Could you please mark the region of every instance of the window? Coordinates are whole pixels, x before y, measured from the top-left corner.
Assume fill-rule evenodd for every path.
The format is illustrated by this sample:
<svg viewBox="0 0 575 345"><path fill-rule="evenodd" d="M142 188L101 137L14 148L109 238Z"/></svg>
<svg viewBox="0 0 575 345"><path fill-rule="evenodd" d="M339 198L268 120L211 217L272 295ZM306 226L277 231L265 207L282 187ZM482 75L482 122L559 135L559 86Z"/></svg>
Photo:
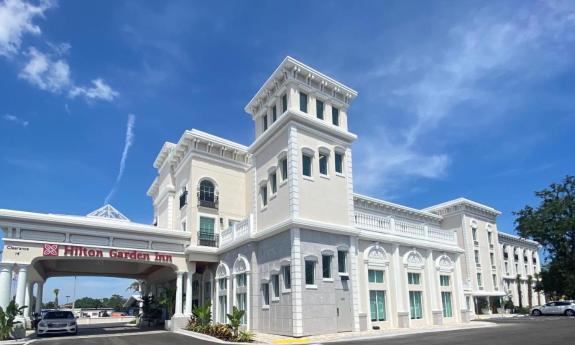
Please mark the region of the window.
<svg viewBox="0 0 575 345"><path fill-rule="evenodd" d="M186 221L182 221L181 226L182 231L186 231L187 229L186 225L187 227Z"/></svg>
<svg viewBox="0 0 575 345"><path fill-rule="evenodd" d="M492 266L495 266L494 258L494 254L492 253L490 253L490 262Z"/></svg>
<svg viewBox="0 0 575 345"><path fill-rule="evenodd" d="M267 185L266 187L265 185L260 187L260 191L262 204L262 207L266 207L268 202L267 195Z"/></svg>
<svg viewBox="0 0 575 345"><path fill-rule="evenodd" d="M492 233L490 232L488 232L488 242L489 244L493 244L492 239Z"/></svg>
<svg viewBox="0 0 575 345"><path fill-rule="evenodd" d="M277 274L275 274L271 276L271 277L273 296L274 299L279 299L279 275Z"/></svg>
<svg viewBox="0 0 575 345"><path fill-rule="evenodd" d="M301 92L299 93L300 105L300 111L306 113L307 113L308 105L308 98L307 94Z"/></svg>
<svg viewBox="0 0 575 345"><path fill-rule="evenodd" d="M423 317L422 302L422 295L421 291L409 291L410 309L410 318L413 319L422 319Z"/></svg>
<svg viewBox="0 0 575 345"><path fill-rule="evenodd" d="M445 287L451 286L450 285L450 276L446 275L440 275L440 286Z"/></svg>
<svg viewBox="0 0 575 345"><path fill-rule="evenodd" d="M325 278L332 278L332 270L331 272L332 266L332 256L330 255L322 255L322 277Z"/></svg>
<svg viewBox="0 0 575 345"><path fill-rule="evenodd" d="M408 275L408 284L413 285L420 285L420 275L419 273L415 273L409 272Z"/></svg>
<svg viewBox="0 0 575 345"><path fill-rule="evenodd" d="M311 177L311 165L312 157L306 154L303 154L302 157L302 173L304 176Z"/></svg>
<svg viewBox="0 0 575 345"><path fill-rule="evenodd" d="M340 174L343 173L343 154L335 152L335 172Z"/></svg>
<svg viewBox="0 0 575 345"><path fill-rule="evenodd" d="M315 283L315 261L307 260L305 260L305 281L306 285L314 285Z"/></svg>
<svg viewBox="0 0 575 345"><path fill-rule="evenodd" d="M341 273L347 273L347 251L339 250L338 251L338 272Z"/></svg>
<svg viewBox="0 0 575 345"><path fill-rule="evenodd" d="M263 125L263 131L267 130L268 126L268 122L267 115L265 115L262 117Z"/></svg>
<svg viewBox="0 0 575 345"><path fill-rule="evenodd" d="M475 263L478 265L480 265L479 251L477 250L474 251Z"/></svg>
<svg viewBox="0 0 575 345"><path fill-rule="evenodd" d="M261 289L262 287L262 306L267 307L265 306L269 306L269 283L263 283Z"/></svg>
<svg viewBox="0 0 575 345"><path fill-rule="evenodd" d="M286 181L287 179L288 170L287 172L288 167L287 162L287 158L282 158L280 161L281 170L282 180L282 181Z"/></svg>
<svg viewBox="0 0 575 345"><path fill-rule="evenodd" d="M215 186L211 181L207 180L202 180L199 185L199 191L198 196L199 202L199 206L211 208L217 208L215 190Z"/></svg>
<svg viewBox="0 0 575 345"><path fill-rule="evenodd" d="M272 172L274 173L271 173L269 179L270 177L270 183L272 195L277 193L277 176L276 172Z"/></svg>
<svg viewBox="0 0 575 345"><path fill-rule="evenodd" d="M445 292L441 292L443 311L443 317L452 317L453 315L451 299L451 292L447 292L443 291Z"/></svg>
<svg viewBox="0 0 575 345"><path fill-rule="evenodd" d="M316 114L318 119L324 119L324 104L322 101L318 100L316 100Z"/></svg>
<svg viewBox="0 0 575 345"><path fill-rule="evenodd" d="M483 287L482 276L482 274L481 273L477 273L477 279L478 285L481 289Z"/></svg>
<svg viewBox="0 0 575 345"><path fill-rule="evenodd" d="M205 217L201 216L200 218L200 222L199 227L200 238L213 239L214 235L215 219L213 218Z"/></svg>
<svg viewBox="0 0 575 345"><path fill-rule="evenodd" d="M236 276L236 279L237 287L245 287L247 284L247 278L246 273L241 273Z"/></svg>
<svg viewBox="0 0 575 345"><path fill-rule="evenodd" d="M227 290L227 278L220 278L218 281L218 288L221 290L219 291Z"/></svg>
<svg viewBox="0 0 575 345"><path fill-rule="evenodd" d="M282 113L286 111L287 111L288 107L288 103L287 94L284 94L282 97Z"/></svg>
<svg viewBox="0 0 575 345"><path fill-rule="evenodd" d="M385 291L377 290L370 290L370 314L372 322L382 321L386 321L386 314L385 295Z"/></svg>
<svg viewBox="0 0 575 345"><path fill-rule="evenodd" d="M370 270L372 269L368 270L368 282L371 283L384 283L384 271L380 270Z"/></svg>
<svg viewBox="0 0 575 345"><path fill-rule="evenodd" d="M497 275L495 274L492 275L492 280L494 288L495 289L497 290L498 288L498 284Z"/></svg>
<svg viewBox="0 0 575 345"><path fill-rule="evenodd" d="M283 266L282 269L283 278L284 288L286 290L290 290L291 288L291 266Z"/></svg>
<svg viewBox="0 0 575 345"><path fill-rule="evenodd" d="M245 293L238 293L237 295L236 293L237 304L237 308L244 311L244 313L241 319L240 323L243 324L247 324L247 294Z"/></svg>
<svg viewBox="0 0 575 345"><path fill-rule="evenodd" d="M272 123L276 123L275 122L277 119L277 107L275 104L272 108Z"/></svg>
<svg viewBox="0 0 575 345"><path fill-rule="evenodd" d="M474 241L477 241L477 228L473 227L475 228L472 228L472 237Z"/></svg>
<svg viewBox="0 0 575 345"><path fill-rule="evenodd" d="M187 203L187 196L188 192L186 187L185 186L181 188L183 189L182 190L179 199L179 205L180 209L184 207Z"/></svg>
<svg viewBox="0 0 575 345"><path fill-rule="evenodd" d="M332 107L332 124L338 126L339 126L339 110L338 108Z"/></svg>
<svg viewBox="0 0 575 345"><path fill-rule="evenodd" d="M509 274L509 266L508 262L505 262L504 264L505 270L505 272L508 276Z"/></svg>
<svg viewBox="0 0 575 345"><path fill-rule="evenodd" d="M328 158L327 154L323 153L319 153L319 170L320 174L325 175L329 174L328 173Z"/></svg>
<svg viewBox="0 0 575 345"><path fill-rule="evenodd" d="M211 282L205 282L204 285L204 301L210 301L211 303L212 296L211 298L212 290L211 292L212 288Z"/></svg>
<svg viewBox="0 0 575 345"><path fill-rule="evenodd" d="M227 315L226 317L227 311L227 296L225 295L221 295L218 297L219 307L219 322L222 323L227 323Z"/></svg>

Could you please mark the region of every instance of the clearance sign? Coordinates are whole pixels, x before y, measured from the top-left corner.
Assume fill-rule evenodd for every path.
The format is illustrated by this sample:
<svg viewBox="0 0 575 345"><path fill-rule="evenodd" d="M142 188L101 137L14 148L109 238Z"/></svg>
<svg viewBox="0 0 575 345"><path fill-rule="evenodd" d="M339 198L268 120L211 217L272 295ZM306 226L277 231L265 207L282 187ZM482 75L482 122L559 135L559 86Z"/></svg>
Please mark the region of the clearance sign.
<svg viewBox="0 0 575 345"><path fill-rule="evenodd" d="M172 262L172 255L155 252L144 252L133 250L105 249L107 250L89 248L81 246L60 246L57 244L43 244L43 255L46 256L61 256L60 255L68 257L83 257L106 258L129 260L161 262Z"/></svg>

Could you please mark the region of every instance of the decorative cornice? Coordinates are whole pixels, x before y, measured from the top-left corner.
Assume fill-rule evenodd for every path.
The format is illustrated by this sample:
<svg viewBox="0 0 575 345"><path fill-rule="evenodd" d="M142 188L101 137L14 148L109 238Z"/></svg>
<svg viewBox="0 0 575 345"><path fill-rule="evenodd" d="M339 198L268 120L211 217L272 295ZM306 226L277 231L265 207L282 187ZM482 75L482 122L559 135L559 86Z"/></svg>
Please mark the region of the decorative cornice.
<svg viewBox="0 0 575 345"><path fill-rule="evenodd" d="M506 233L500 232L498 232L498 239L501 245L508 244L517 244L526 246L535 247L536 249L540 247L540 245L537 241L531 240L514 235Z"/></svg>
<svg viewBox="0 0 575 345"><path fill-rule="evenodd" d="M468 211L473 212L477 214L489 217L495 218L501 214L501 212L493 208L471 200L464 198L459 198L449 201L423 209L423 211L434 213L442 216L444 215L463 212Z"/></svg>
<svg viewBox="0 0 575 345"><path fill-rule="evenodd" d="M355 193L354 196L354 202L357 207L366 209L384 210L407 217L422 219L426 221L432 220L435 223L440 223L443 217L430 212L420 210L371 197Z"/></svg>
<svg viewBox="0 0 575 345"><path fill-rule="evenodd" d="M245 107L244 110L254 116L258 113L260 109L268 104L270 98L274 97L275 93L287 82L296 82L304 86L309 90L320 94L327 98L330 98L348 105L357 95L356 91L310 67L288 56L287 56L267 80Z"/></svg>

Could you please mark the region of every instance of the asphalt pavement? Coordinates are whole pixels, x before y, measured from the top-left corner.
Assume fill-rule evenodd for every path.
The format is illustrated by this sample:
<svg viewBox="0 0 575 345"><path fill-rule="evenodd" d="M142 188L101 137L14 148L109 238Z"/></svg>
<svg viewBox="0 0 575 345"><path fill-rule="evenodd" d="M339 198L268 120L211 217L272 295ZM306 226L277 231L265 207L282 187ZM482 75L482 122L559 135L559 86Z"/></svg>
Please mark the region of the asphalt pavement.
<svg viewBox="0 0 575 345"><path fill-rule="evenodd" d="M393 337L358 340L349 339L328 343L334 345L347 344L370 345L413 345L417 344L436 345L521 345L529 344L546 345L566 345L575 344L575 318L559 317L525 317L527 318L492 320L498 327L476 328L441 332L412 334ZM83 337L81 332L79 337L69 336L44 338L37 340L34 344L57 345L154 345L158 344L181 345L208 345L213 343L169 332L159 331L128 333L112 332L99 336L91 336Z"/></svg>

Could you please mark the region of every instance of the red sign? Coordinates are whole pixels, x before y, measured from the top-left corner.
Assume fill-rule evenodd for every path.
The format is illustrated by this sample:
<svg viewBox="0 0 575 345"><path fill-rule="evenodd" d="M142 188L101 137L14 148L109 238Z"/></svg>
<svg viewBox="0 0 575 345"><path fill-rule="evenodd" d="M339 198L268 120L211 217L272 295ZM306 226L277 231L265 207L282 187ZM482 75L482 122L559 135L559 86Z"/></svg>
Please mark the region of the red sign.
<svg viewBox="0 0 575 345"><path fill-rule="evenodd" d="M43 247L43 255L46 256L58 256L58 245L56 244L44 244Z"/></svg>
<svg viewBox="0 0 575 345"><path fill-rule="evenodd" d="M107 249L107 250L89 248L81 246L67 246L63 246L63 256L80 257L88 257L121 259L160 262L172 262L172 256L168 254L164 254L156 252L144 252L133 250ZM59 256L59 246L56 244L43 244L43 256Z"/></svg>

